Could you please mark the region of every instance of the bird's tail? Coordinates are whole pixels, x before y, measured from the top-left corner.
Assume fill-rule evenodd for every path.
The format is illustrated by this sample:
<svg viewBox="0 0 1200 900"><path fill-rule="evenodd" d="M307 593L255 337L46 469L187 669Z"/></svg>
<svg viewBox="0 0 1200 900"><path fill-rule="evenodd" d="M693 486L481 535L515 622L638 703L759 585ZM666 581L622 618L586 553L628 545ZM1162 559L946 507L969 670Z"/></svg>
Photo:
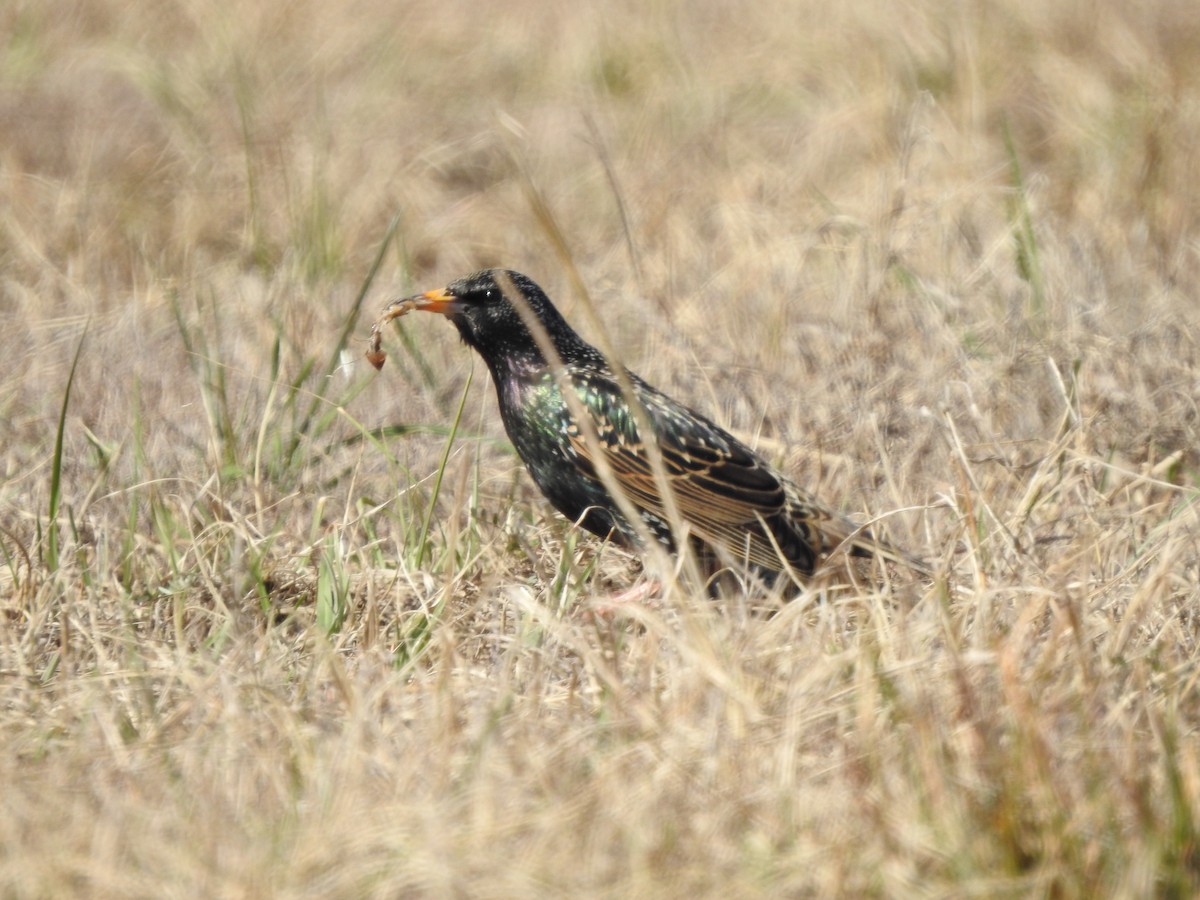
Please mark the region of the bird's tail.
<svg viewBox="0 0 1200 900"><path fill-rule="evenodd" d="M865 527L857 527L840 545L845 548L848 555L861 558L876 558L902 566L925 578L933 578L935 573L933 568L924 560L886 541L876 538L871 531Z"/></svg>
<svg viewBox="0 0 1200 900"><path fill-rule="evenodd" d="M923 577L934 578L934 569L924 560L876 536L870 528L876 523L859 524L819 503L811 495L794 485L789 485L794 492L792 503L793 517L809 537L811 545L819 550L820 556L827 557L840 552L852 557L881 559L907 568Z"/></svg>

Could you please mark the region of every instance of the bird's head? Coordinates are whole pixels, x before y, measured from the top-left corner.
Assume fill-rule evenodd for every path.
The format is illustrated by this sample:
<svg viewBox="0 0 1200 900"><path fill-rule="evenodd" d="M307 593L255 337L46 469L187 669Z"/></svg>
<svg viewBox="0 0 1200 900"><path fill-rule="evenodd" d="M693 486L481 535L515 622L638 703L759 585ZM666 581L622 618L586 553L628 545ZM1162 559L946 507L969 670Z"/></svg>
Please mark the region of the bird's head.
<svg viewBox="0 0 1200 900"><path fill-rule="evenodd" d="M561 356L568 357L572 348L581 341L538 285L525 275L509 270L489 269L458 279L444 288L428 291L396 302L417 310L442 313L453 322L465 342L476 349L491 364L510 359L545 361L537 341L526 323L529 314L539 323ZM522 315L519 305L524 305L526 314Z"/></svg>

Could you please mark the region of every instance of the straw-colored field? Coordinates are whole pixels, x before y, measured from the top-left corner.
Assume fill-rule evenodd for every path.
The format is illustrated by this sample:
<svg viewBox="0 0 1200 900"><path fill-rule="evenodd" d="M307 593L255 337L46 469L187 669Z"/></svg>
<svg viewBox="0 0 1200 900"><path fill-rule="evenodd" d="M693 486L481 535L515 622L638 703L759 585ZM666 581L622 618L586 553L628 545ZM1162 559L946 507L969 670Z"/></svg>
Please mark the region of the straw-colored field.
<svg viewBox="0 0 1200 900"><path fill-rule="evenodd" d="M1200 886L1200 6L1184 0L1061 2L512 3L9 0L0 13L0 897L794 896L1194 896ZM434 288L487 264L531 274L588 338L607 334L629 367L740 435L835 508L864 519L938 568L935 582L899 570L835 571L771 615L751 610L763 597L706 598L681 581L648 603L591 613L647 577L638 558L575 530L540 498L504 436L487 370L440 316L410 316L385 333L390 362L378 375L362 360L371 319L397 293Z"/></svg>

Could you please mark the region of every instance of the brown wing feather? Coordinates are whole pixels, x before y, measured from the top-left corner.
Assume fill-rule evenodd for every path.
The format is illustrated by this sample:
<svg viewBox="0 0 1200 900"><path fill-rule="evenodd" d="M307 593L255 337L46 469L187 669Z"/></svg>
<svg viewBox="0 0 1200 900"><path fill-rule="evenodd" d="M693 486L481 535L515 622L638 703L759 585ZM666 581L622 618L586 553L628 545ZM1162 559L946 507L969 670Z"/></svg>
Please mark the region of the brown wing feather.
<svg viewBox="0 0 1200 900"><path fill-rule="evenodd" d="M693 535L735 557L772 570L782 570L781 548L791 564L811 569L811 559L824 548L809 539L807 548L795 548L794 543L805 539L792 522L789 489L797 490L757 456L714 424L678 407L671 409L675 427L664 427L660 411L648 403L648 412L656 423L660 450L680 514ZM600 445L616 480L636 506L665 519L667 512L643 443L613 429L610 422L595 421ZM568 435L579 458L590 462L594 454L583 434ZM679 428L679 417L690 417L692 428ZM776 525L768 538L768 522Z"/></svg>
<svg viewBox="0 0 1200 900"><path fill-rule="evenodd" d="M822 504L720 427L631 375L639 397L652 422L679 512L694 537L730 556L776 572L789 566L802 573L812 572L823 557L839 549L853 556L877 556L907 566L923 575L932 572L924 562L873 536L870 532ZM601 401L583 404L592 417L599 444L616 480L635 506L665 521L668 517L646 450L613 378L590 372L578 383L581 393ZM592 460L594 452L578 428L571 427L567 435L578 465L592 478L598 477Z"/></svg>

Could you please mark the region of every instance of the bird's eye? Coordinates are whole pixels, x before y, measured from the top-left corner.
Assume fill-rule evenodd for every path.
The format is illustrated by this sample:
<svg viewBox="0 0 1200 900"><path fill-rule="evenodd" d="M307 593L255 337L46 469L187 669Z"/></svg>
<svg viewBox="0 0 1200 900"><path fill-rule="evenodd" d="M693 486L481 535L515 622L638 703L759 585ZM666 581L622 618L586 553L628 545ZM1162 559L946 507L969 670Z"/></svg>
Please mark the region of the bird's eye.
<svg viewBox="0 0 1200 900"><path fill-rule="evenodd" d="M494 299L495 292L490 289L485 290L484 297L485 301L490 301Z"/></svg>

